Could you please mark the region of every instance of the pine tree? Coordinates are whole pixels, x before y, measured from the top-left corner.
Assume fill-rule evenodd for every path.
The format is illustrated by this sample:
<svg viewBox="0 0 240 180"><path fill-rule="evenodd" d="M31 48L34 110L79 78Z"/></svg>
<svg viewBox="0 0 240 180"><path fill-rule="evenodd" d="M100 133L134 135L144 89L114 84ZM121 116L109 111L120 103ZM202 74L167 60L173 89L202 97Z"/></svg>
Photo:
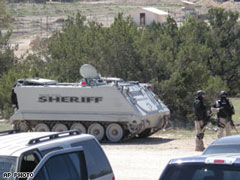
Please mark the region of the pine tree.
<svg viewBox="0 0 240 180"><path fill-rule="evenodd" d="M0 0L0 28L4 27L6 24L7 15L6 6L6 1L4 0Z"/></svg>

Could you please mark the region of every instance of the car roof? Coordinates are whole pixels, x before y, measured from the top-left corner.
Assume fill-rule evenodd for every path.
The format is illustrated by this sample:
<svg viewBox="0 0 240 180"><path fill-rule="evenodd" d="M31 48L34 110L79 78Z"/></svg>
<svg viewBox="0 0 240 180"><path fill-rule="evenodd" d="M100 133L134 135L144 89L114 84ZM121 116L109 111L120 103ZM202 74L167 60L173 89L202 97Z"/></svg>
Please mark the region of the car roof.
<svg viewBox="0 0 240 180"><path fill-rule="evenodd" d="M230 165L231 164L239 164L240 166L240 153L236 153L232 154L230 153L228 154L216 154L202 155L198 156L186 157L173 159L168 163L171 164L176 164L193 163L199 163L214 164L218 164L220 163L215 163L215 159L218 162L223 160L226 162L221 164L227 164L231 161Z"/></svg>
<svg viewBox="0 0 240 180"><path fill-rule="evenodd" d="M228 136L220 138L214 141L211 145L217 145L232 144L240 144L240 135L235 135L233 136Z"/></svg>
<svg viewBox="0 0 240 180"><path fill-rule="evenodd" d="M55 147L61 147L63 148L70 147L72 143L89 140L90 139L95 139L92 135L84 134L79 134L79 133L69 135L71 134L67 132L75 132L73 131L69 131L60 133L52 132L26 132L11 134L4 135L0 136L0 156L14 156L18 157L23 153L30 150L35 149L41 150L54 148Z"/></svg>

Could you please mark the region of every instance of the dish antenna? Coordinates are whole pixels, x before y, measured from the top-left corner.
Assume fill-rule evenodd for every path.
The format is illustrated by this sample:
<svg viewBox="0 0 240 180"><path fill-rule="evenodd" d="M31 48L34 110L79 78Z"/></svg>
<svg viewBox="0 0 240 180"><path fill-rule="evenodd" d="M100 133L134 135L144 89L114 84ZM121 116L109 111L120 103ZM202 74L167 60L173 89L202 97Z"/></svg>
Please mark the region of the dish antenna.
<svg viewBox="0 0 240 180"><path fill-rule="evenodd" d="M98 73L97 72L96 68L89 64L86 64L82 65L80 69L80 73L83 78L90 79L98 79L99 77Z"/></svg>

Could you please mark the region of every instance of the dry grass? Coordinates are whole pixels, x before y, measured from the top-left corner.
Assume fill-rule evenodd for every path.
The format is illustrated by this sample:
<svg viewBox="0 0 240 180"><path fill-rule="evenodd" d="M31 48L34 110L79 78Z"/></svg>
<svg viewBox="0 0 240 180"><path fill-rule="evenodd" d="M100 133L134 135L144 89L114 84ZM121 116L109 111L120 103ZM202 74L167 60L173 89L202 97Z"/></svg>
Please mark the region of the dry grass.
<svg viewBox="0 0 240 180"><path fill-rule="evenodd" d="M11 130L12 128L11 124L7 122L0 122L0 131L2 131Z"/></svg>
<svg viewBox="0 0 240 180"><path fill-rule="evenodd" d="M113 22L115 16L120 12L124 14L129 14L129 12L136 8L144 6L153 6L166 11L170 12L173 17L177 19L183 19L183 17L186 12L183 12L181 8L183 5L180 0L108 0L104 1L89 1L69 3L58 3L36 4L31 3L19 4L12 3L7 5L8 7L8 14L12 17L13 21L11 25L13 30L14 37L24 36L37 34L40 35L50 33L55 30L61 28L62 21L69 16L73 16L78 12L86 16L89 20L93 20L108 26ZM202 14L207 12L209 8L214 7L220 7L232 10L240 11L240 3L234 2L217 3L213 0L196 0L196 14ZM56 20L60 18L62 19L61 24Z"/></svg>

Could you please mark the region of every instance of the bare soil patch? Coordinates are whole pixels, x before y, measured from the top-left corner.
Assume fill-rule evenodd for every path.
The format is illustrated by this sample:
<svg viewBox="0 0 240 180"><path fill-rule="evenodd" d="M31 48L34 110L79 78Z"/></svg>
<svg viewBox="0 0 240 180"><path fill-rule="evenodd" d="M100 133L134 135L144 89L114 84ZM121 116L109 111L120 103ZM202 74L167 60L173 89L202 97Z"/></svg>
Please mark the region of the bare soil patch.
<svg viewBox="0 0 240 180"><path fill-rule="evenodd" d="M199 155L202 153L194 151L195 145L195 138L192 133L187 136L178 135L174 133L166 133L162 134L158 134L154 135L148 138L140 139L136 138L124 143L109 144L109 143L101 144L104 150L108 157L113 169L115 175L117 180L151 180L158 179L162 171L170 159L174 158L188 156ZM209 136L204 139L206 147L208 145L215 139L214 136Z"/></svg>

